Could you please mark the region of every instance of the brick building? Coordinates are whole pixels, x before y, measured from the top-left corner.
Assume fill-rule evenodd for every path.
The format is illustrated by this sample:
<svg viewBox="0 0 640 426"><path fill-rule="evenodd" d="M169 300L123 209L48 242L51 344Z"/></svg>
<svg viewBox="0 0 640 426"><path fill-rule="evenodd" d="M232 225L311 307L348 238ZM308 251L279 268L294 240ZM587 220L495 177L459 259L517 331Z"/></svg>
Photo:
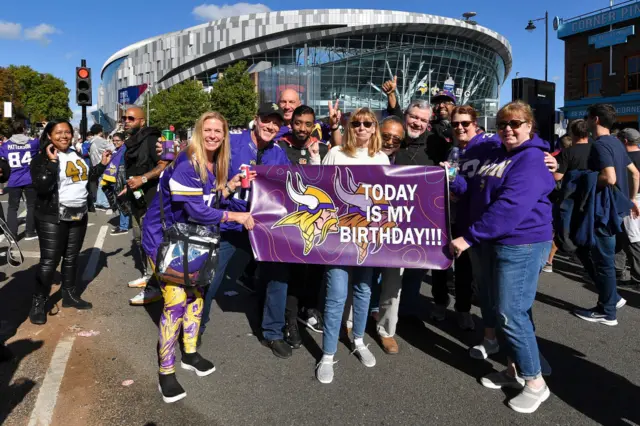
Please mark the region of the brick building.
<svg viewBox="0 0 640 426"><path fill-rule="evenodd" d="M640 117L640 35L635 35L636 29L640 30L640 0L633 0L566 20L554 19L554 25L557 29L558 38L565 42L565 89L563 110L567 119L571 120L584 117L588 106L595 103L610 103L617 109L619 123L616 127L639 127Z"/></svg>

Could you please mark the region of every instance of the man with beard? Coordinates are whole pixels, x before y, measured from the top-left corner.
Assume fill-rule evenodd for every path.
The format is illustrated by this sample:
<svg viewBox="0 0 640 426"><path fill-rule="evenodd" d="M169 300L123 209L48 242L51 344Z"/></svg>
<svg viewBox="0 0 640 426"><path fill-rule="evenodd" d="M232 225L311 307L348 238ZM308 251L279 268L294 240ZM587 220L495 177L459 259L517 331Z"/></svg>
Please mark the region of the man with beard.
<svg viewBox="0 0 640 426"><path fill-rule="evenodd" d="M318 333L322 333L323 325L321 311L319 304L319 296L321 292L324 265L288 264L290 278L286 303L286 313L284 339L291 347L296 349L300 347L302 342L297 325L297 321L305 325L311 330ZM308 165L320 165L322 160L328 151L328 146L312 135L315 125L315 113L313 109L305 105L301 105L294 110L291 117L291 131L278 140L280 146L285 150L291 164Z"/></svg>
<svg viewBox="0 0 640 426"><path fill-rule="evenodd" d="M142 269L142 277L127 283L130 288L144 288L141 292L129 301L133 305L143 305L160 300L162 296L157 283L152 278L148 263L148 259L142 247L141 240L142 222L147 209L156 193L160 174L169 163L161 160L155 149L155 145L161 134L158 129L146 126L144 111L138 107L129 107L123 117L125 130L129 137L125 142L126 149L125 156L125 167L127 176L128 196L131 202L132 209L134 244L135 250Z"/></svg>
<svg viewBox="0 0 640 426"><path fill-rule="evenodd" d="M441 90L436 96L431 99L436 118L432 123L432 130L433 134L432 138L438 138L442 144L446 144L449 147L453 140L452 137L451 114L456 104L456 98L449 90Z"/></svg>

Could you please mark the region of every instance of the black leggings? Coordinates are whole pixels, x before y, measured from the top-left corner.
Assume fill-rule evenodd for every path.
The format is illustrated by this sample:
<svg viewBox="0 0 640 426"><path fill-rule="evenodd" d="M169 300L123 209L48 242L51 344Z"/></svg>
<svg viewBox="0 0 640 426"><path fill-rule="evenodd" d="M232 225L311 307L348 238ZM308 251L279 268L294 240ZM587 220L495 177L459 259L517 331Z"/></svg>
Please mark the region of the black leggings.
<svg viewBox="0 0 640 426"><path fill-rule="evenodd" d="M36 275L36 294L49 297L54 273L62 257L62 287L68 289L76 286L76 279L78 256L82 246L86 232L88 219L86 214L82 221L64 222L54 223L36 220L36 228L38 233L41 256Z"/></svg>

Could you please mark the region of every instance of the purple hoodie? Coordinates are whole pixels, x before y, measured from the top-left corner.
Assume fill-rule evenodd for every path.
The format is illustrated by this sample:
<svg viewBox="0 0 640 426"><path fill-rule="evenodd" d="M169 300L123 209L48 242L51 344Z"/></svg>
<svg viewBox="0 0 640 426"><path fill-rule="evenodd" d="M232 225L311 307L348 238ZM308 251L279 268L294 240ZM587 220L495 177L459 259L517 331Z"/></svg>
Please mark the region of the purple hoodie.
<svg viewBox="0 0 640 426"><path fill-rule="evenodd" d="M501 146L479 152L477 157L481 164L473 177L466 179L466 194L470 208L468 218L470 226L461 233L470 246L482 242L489 242L506 245L518 245L552 241L552 205L548 198L555 185L554 179L544 163L544 151L548 151L548 144L536 135L509 153ZM458 182L454 187L465 187ZM492 145L486 144L487 149ZM460 177L455 180L465 179Z"/></svg>

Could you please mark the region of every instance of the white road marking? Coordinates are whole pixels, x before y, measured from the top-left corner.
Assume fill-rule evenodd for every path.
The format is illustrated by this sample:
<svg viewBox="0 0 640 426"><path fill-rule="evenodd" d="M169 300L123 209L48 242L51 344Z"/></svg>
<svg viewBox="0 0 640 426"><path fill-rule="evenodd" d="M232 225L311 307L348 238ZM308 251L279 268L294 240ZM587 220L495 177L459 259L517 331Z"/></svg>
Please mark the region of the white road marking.
<svg viewBox="0 0 640 426"><path fill-rule="evenodd" d="M92 250L91 255L88 262L83 274L82 279L84 281L88 281L94 277L95 271L97 267L99 258L106 235L109 226L105 225L101 227L99 232L95 243L93 246L94 250Z"/></svg>
<svg viewBox="0 0 640 426"><path fill-rule="evenodd" d="M29 426L49 426L51 422L59 391L69 357L75 338L73 335L62 338L57 345L52 357L50 364L39 391L35 406L30 417Z"/></svg>
<svg viewBox="0 0 640 426"><path fill-rule="evenodd" d="M40 258L40 252L38 251L22 251L23 256L26 258Z"/></svg>

